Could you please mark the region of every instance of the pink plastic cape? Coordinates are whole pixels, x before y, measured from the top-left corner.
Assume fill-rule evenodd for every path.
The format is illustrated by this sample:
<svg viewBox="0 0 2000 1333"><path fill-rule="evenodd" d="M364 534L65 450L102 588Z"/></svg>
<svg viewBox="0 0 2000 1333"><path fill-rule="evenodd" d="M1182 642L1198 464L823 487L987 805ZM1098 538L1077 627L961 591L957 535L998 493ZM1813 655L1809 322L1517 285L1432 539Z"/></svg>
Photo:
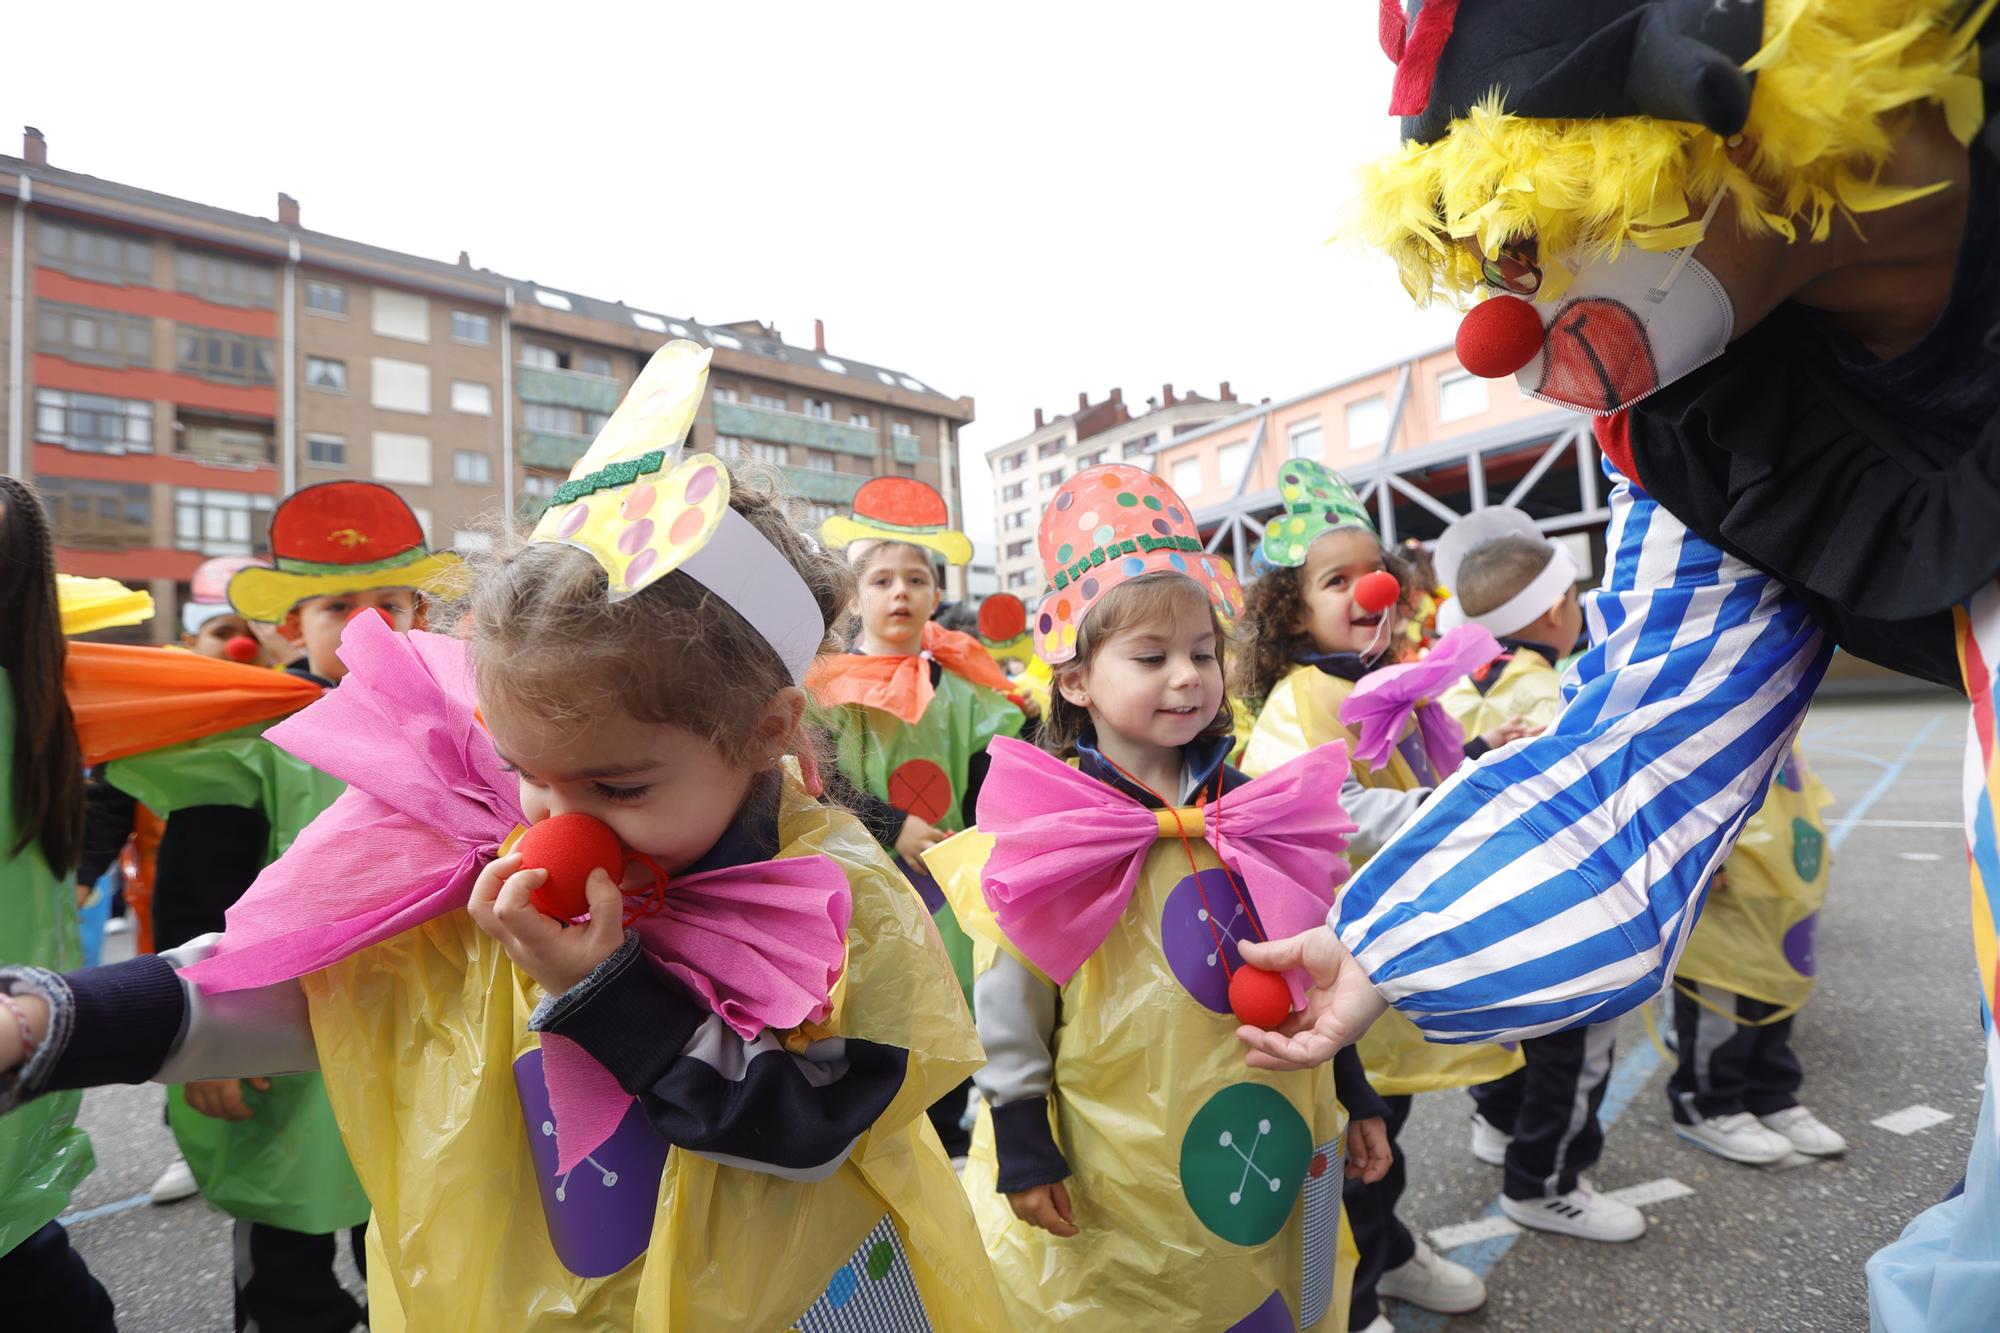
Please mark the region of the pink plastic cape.
<svg viewBox="0 0 2000 1333"><path fill-rule="evenodd" d="M1109 934L1130 901L1146 854L1158 838L1176 836L1161 815L1035 747L1000 737L990 745L991 766L978 801L978 829L996 839L982 876L982 890L1006 936L1032 963L1059 984L1067 982ZM1285 938L1322 924L1349 869L1339 854L1354 828L1338 801L1348 766L1346 746L1339 742L1315 748L1210 803L1203 810L1204 835L1225 865L1239 876L1268 939ZM1304 1003L1305 977L1287 974L1295 1008Z"/></svg>
<svg viewBox="0 0 2000 1333"><path fill-rule="evenodd" d="M1362 678L1338 709L1341 722L1359 734L1353 757L1374 767L1386 761L1414 712L1425 752L1440 781L1464 761L1463 730L1436 699L1459 679L1492 662L1503 651L1491 632L1479 625L1467 624L1454 628L1439 638L1422 660L1380 669Z"/></svg>
<svg viewBox="0 0 2000 1333"><path fill-rule="evenodd" d="M257 987L304 975L467 904L474 879L523 818L513 778L478 720L467 643L422 632L398 635L379 617L364 616L347 625L339 653L349 672L340 687L266 733L275 744L350 785L228 912L225 933L211 956L184 973L209 993ZM783 1030L826 1015L830 990L842 971L851 902L846 875L830 857L812 856L734 867L672 881L657 912L636 923L648 955L746 1040L766 1027ZM632 1099L574 1043L546 1040L545 1061L564 1170L608 1137Z"/></svg>

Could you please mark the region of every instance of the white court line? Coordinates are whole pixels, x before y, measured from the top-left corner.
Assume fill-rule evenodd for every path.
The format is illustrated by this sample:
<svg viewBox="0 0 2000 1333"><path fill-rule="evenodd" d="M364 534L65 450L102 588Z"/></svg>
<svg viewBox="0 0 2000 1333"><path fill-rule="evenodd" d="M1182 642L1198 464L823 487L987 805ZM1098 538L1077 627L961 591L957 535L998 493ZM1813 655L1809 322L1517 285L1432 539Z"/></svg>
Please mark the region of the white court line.
<svg viewBox="0 0 2000 1333"><path fill-rule="evenodd" d="M1434 1249L1441 1252L1472 1243L1519 1234L1522 1228L1503 1215L1495 1214L1474 1221L1434 1229L1429 1234L1431 1244Z"/></svg>
<svg viewBox="0 0 2000 1333"><path fill-rule="evenodd" d="M1953 1119L1953 1114L1922 1104L1915 1104L1870 1121L1874 1126L1903 1136L1907 1136Z"/></svg>
<svg viewBox="0 0 2000 1333"><path fill-rule="evenodd" d="M1899 859L1915 862L1936 862L1942 859L1940 855L1935 853L1911 852L1898 853Z"/></svg>
<svg viewBox="0 0 2000 1333"><path fill-rule="evenodd" d="M1642 1208L1653 1204L1691 1195L1694 1191L1691 1186L1671 1178L1663 1178L1606 1192L1609 1196L1636 1208Z"/></svg>
<svg viewBox="0 0 2000 1333"><path fill-rule="evenodd" d="M1850 827L1958 830L1962 830L1964 826L1963 821L1901 820L1882 820L1861 819L1852 821Z"/></svg>

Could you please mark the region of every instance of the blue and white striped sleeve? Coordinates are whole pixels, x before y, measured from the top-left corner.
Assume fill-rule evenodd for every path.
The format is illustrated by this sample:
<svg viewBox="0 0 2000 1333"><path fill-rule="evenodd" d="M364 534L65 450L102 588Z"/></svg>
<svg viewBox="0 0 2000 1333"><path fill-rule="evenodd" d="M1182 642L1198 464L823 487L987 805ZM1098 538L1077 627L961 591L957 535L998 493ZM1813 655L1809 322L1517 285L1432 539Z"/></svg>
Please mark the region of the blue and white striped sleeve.
<svg viewBox="0 0 2000 1333"><path fill-rule="evenodd" d="M1592 646L1564 681L1565 708L1545 734L1502 748L1459 770L1345 888L1329 921L1383 995L1436 1042L1469 1042L1526 1038L1615 1017L1663 989L1698 914L1705 890L1785 755L1832 652L1800 603L1774 579L1702 540L1607 464L1613 486L1605 584L1586 600Z"/></svg>

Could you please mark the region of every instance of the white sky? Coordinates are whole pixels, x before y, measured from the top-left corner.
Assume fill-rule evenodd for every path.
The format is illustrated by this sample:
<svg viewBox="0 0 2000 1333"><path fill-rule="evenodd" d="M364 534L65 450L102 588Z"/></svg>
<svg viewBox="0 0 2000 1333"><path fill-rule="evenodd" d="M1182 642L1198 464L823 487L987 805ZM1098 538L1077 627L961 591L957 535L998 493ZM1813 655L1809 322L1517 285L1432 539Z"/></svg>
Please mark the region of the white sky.
<svg viewBox="0 0 2000 1333"><path fill-rule="evenodd" d="M1282 398L1450 338L1450 317L1414 313L1385 260L1326 240L1339 225L1356 164L1393 146L1389 64L1376 45L1374 7L1359 0L1251 4L658 3L163 6L115 3L25 6L8 20L12 57L0 86L0 145L15 154L22 123L43 129L54 165L268 217L280 189L300 198L307 227L445 260L466 248L479 266L709 322L762 317L809 346L814 316L826 320L830 352L894 367L977 402L977 421L963 433L968 530L991 541L991 498L982 451L1028 431L1036 405L1058 414L1119 384L1136 409L1165 382L1210 393L1227 378L1241 399Z"/></svg>

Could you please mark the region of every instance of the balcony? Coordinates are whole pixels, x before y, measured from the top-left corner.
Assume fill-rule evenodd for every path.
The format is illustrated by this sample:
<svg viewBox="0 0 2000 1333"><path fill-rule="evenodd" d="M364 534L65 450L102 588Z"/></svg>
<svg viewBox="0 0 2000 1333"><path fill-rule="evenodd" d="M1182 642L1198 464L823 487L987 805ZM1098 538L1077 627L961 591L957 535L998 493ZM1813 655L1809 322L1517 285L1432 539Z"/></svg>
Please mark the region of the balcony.
<svg viewBox="0 0 2000 1333"><path fill-rule="evenodd" d="M523 464L566 474L589 447L593 437L583 435L523 430L518 434L518 455Z"/></svg>
<svg viewBox="0 0 2000 1333"><path fill-rule="evenodd" d="M781 469L789 482L799 495L810 501L842 505L849 505L862 485L872 478L865 475L829 472L799 467L786 467Z"/></svg>
<svg viewBox="0 0 2000 1333"><path fill-rule="evenodd" d="M523 402L576 408L585 411L608 414L615 411L623 392L622 385L613 378L578 372L550 369L516 364L516 392Z"/></svg>
<svg viewBox="0 0 2000 1333"><path fill-rule="evenodd" d="M715 427L718 434L814 448L872 458L879 452L876 430L775 409L718 401L713 404Z"/></svg>
<svg viewBox="0 0 2000 1333"><path fill-rule="evenodd" d="M920 441L916 436L894 435L892 439L893 458L897 463L914 465L920 460Z"/></svg>

